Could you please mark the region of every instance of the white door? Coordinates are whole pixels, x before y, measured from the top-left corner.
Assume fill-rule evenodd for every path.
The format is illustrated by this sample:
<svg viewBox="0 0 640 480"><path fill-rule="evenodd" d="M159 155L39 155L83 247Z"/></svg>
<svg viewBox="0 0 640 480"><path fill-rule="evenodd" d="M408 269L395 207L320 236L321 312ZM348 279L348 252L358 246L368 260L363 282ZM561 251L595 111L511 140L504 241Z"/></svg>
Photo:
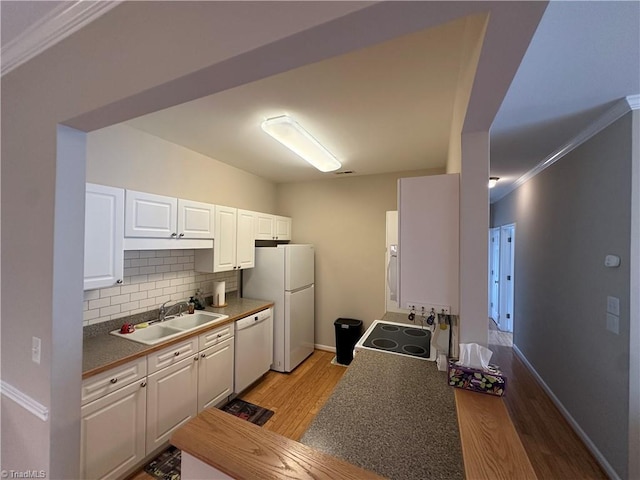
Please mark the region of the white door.
<svg viewBox="0 0 640 480"><path fill-rule="evenodd" d="M489 315L497 324L499 321L500 307L499 303L500 269L500 227L490 229L489 248L489 290Z"/></svg>
<svg viewBox="0 0 640 480"><path fill-rule="evenodd" d="M311 245L284 245L277 248L285 248L285 291L293 291L308 286L314 283L314 247Z"/></svg>
<svg viewBox="0 0 640 480"><path fill-rule="evenodd" d="M145 457L145 430L146 390L143 382L136 382L81 407L81 426L80 477L84 479L103 479L120 478Z"/></svg>
<svg viewBox="0 0 640 480"><path fill-rule="evenodd" d="M113 286L122 282L123 273L124 202L124 189L86 183L85 221L84 258L84 290L88 290Z"/></svg>
<svg viewBox="0 0 640 480"><path fill-rule="evenodd" d="M514 309L514 258L515 236L515 224L501 226L500 257L500 317L498 325L501 330L511 332L513 331Z"/></svg>
<svg viewBox="0 0 640 480"><path fill-rule="evenodd" d="M221 206L215 206L215 229L214 252L214 272L230 271L236 268L236 208Z"/></svg>
<svg viewBox="0 0 640 480"><path fill-rule="evenodd" d="M236 266L243 269L249 268L253 268L255 264L255 216L254 212L238 209L237 214L236 262Z"/></svg>
<svg viewBox="0 0 640 480"><path fill-rule="evenodd" d="M182 199L178 199L178 212L177 229L179 238L206 239L210 239L214 238L215 205L187 200Z"/></svg>
<svg viewBox="0 0 640 480"><path fill-rule="evenodd" d="M210 347L200 353L198 365L198 413L208 408L213 407L233 393L234 369L234 338L229 338L219 344Z"/></svg>
<svg viewBox="0 0 640 480"><path fill-rule="evenodd" d="M285 371L291 371L306 358L313 353L314 347L314 286L309 287L295 292L285 292Z"/></svg>
<svg viewBox="0 0 640 480"><path fill-rule="evenodd" d="M126 190L126 197L125 220L125 236L130 237L173 238L177 237L177 198L163 196L129 190Z"/></svg>
<svg viewBox="0 0 640 480"><path fill-rule="evenodd" d="M148 376L146 444L146 451L149 453L167 442L174 431L197 415L197 384L198 380L196 355L174 364Z"/></svg>

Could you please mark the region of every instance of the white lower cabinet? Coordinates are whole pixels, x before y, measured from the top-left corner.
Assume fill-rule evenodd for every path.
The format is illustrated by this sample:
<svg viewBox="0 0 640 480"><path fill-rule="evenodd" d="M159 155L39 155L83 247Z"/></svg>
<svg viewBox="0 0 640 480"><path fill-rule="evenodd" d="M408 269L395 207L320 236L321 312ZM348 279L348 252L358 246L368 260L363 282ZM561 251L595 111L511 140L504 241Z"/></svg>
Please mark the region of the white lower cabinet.
<svg viewBox="0 0 640 480"><path fill-rule="evenodd" d="M234 371L234 324L228 324L177 343L141 358L83 380L82 391L81 424L81 479L106 479L121 478L152 458L150 455L167 445L173 432L205 409L217 406L233 393Z"/></svg>
<svg viewBox="0 0 640 480"><path fill-rule="evenodd" d="M145 458L146 391L144 379L140 381L121 388L81 407L81 458L80 477L84 479L105 479L120 478Z"/></svg>
<svg viewBox="0 0 640 480"><path fill-rule="evenodd" d="M216 345L210 347L200 352L198 368L198 413L208 408L215 406L227 397L233 393L234 371L234 338L232 337Z"/></svg>
<svg viewBox="0 0 640 480"><path fill-rule="evenodd" d="M147 411L146 440L146 451L150 453L167 442L174 431L197 415L197 396L198 368L197 355L177 362L171 366L158 371L148 376Z"/></svg>

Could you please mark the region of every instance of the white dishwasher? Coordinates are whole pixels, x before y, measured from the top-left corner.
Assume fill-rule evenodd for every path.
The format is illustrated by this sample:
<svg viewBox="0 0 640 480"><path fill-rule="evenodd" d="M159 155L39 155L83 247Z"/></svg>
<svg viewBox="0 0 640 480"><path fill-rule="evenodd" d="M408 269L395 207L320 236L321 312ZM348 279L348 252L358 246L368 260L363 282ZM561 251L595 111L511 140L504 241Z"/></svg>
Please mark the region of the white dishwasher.
<svg viewBox="0 0 640 480"><path fill-rule="evenodd" d="M270 308L239 320L235 322L235 379L234 393L240 393L268 371L273 361L273 330L272 309Z"/></svg>

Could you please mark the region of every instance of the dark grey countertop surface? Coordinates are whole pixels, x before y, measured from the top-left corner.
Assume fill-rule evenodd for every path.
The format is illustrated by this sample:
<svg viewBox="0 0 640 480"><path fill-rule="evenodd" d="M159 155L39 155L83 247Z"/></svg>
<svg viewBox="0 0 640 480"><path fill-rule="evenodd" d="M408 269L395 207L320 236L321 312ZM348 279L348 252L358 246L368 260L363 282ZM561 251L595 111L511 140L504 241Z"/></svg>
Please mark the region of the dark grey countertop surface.
<svg viewBox="0 0 640 480"><path fill-rule="evenodd" d="M85 377L121 363L124 360L128 361L143 356L152 351L162 348L162 344L151 346L138 343L108 333L120 327L128 319L123 318L84 328L83 337L83 373ZM273 303L270 301L241 298L227 297L228 306L215 308L210 306L204 310L228 315L230 321L237 320L253 312L267 308ZM140 317L139 321L148 321L145 317ZM210 328L203 328L203 332ZM139 323L137 320L130 323ZM212 329L225 323L221 323Z"/></svg>
<svg viewBox="0 0 640 480"><path fill-rule="evenodd" d="M465 479L454 394L447 382L447 373L438 371L435 362L369 350L358 352L332 395L302 437L300 442L391 479L423 480L434 479L448 480Z"/></svg>

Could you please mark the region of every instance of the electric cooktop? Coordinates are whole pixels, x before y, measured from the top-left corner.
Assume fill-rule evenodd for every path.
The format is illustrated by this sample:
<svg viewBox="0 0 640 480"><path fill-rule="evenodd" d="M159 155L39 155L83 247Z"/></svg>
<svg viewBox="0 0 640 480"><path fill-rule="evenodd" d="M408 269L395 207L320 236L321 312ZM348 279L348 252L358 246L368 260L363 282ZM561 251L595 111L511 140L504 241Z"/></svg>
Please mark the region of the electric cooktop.
<svg viewBox="0 0 640 480"><path fill-rule="evenodd" d="M431 331L427 328L421 328L420 326L375 320L358 342L355 349L366 349L377 350L402 355L415 357L424 359L433 360L431 353Z"/></svg>

